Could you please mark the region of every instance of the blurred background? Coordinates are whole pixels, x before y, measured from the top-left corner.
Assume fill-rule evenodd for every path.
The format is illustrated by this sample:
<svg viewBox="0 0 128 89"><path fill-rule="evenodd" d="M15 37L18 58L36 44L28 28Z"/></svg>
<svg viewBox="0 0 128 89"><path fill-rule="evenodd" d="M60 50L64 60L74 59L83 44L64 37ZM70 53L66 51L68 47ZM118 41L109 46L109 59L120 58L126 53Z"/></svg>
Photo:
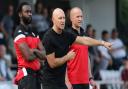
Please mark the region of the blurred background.
<svg viewBox="0 0 128 89"><path fill-rule="evenodd" d="M38 31L40 33L38 34L43 34L52 26L51 19L51 14L54 9L58 7L63 9L65 11L66 17L66 27L67 29L70 25L69 16L70 9L73 7L79 7L83 10L84 20L82 24L82 26L84 29L86 34L90 37L97 39L99 39L112 42L113 43L112 50L108 52L105 48L100 46L96 47L90 47L89 50L92 69L92 72L94 77L97 82L98 88L101 89L128 89L128 83L124 83L128 81L128 56L127 58L128 50L127 52L128 46L128 0L0 0L0 89L17 89L17 85L13 85L13 78L15 75L17 69L17 65L16 56L13 44L13 34L15 30L16 24L17 26L16 10L18 6L21 2L28 2L31 4L33 13L33 19L32 23L33 25L33 29ZM41 35L42 39L43 35Z"/></svg>

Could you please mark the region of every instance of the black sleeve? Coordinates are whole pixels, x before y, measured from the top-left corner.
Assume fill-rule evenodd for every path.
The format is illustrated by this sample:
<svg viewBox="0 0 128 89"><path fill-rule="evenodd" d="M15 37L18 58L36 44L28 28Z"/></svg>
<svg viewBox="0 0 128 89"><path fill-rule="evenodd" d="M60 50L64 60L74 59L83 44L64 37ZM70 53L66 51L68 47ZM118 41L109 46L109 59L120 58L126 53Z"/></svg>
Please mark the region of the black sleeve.
<svg viewBox="0 0 128 89"><path fill-rule="evenodd" d="M43 39L43 45L45 49L46 53L46 55L48 55L56 51L55 50L55 49L51 40L49 36L47 35L45 35Z"/></svg>
<svg viewBox="0 0 128 89"><path fill-rule="evenodd" d="M65 33L67 34L67 39L69 40L69 44L72 45L72 43L74 43L76 39L77 35L70 32Z"/></svg>

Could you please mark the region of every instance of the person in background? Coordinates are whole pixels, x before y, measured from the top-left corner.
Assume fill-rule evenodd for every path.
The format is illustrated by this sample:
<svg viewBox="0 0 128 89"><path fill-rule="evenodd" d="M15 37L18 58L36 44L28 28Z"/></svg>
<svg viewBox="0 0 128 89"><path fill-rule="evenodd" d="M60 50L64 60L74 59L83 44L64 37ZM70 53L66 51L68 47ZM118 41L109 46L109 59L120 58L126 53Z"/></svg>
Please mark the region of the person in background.
<svg viewBox="0 0 128 89"><path fill-rule="evenodd" d="M102 46L98 46L98 50L100 53L100 61L98 65L98 67L96 71L97 71L97 74L99 74L100 70L107 70L108 66L111 65L112 65L112 60L111 55L110 55L108 50L104 47ZM102 39L100 40L109 41L110 37L110 36L107 30L103 30L102 33ZM99 78L100 78L98 75L96 76Z"/></svg>
<svg viewBox="0 0 128 89"><path fill-rule="evenodd" d="M89 47L88 51L89 49L89 54L90 58L91 66L94 78L96 78L95 73L96 75L96 69L97 71L96 67L97 69L97 65L100 61L99 52L97 48L98 47L93 46L91 47ZM87 35L87 36L95 39L96 37L96 30L94 30L93 26L90 24L88 24L86 30L85 31L85 35Z"/></svg>
<svg viewBox="0 0 128 89"><path fill-rule="evenodd" d="M123 67L121 73L121 78L124 82L124 86L125 88L123 89L128 89L128 57L127 57L123 59Z"/></svg>
<svg viewBox="0 0 128 89"><path fill-rule="evenodd" d="M48 22L47 21L47 16L46 18L47 14L47 8L46 10L42 2L38 1L37 2L35 5L35 12L33 16L32 17L32 24L35 29L36 29L39 34L40 38L42 39L45 32L48 30L49 26Z"/></svg>
<svg viewBox="0 0 128 89"><path fill-rule="evenodd" d="M4 45L0 45L0 81L7 81L11 80L13 76L11 72L10 66L10 62L7 58L6 60L5 54L6 56L6 46Z"/></svg>
<svg viewBox="0 0 128 89"><path fill-rule="evenodd" d="M123 59L127 56L126 53L125 47L122 41L118 36L118 32L117 29L113 29L111 33L111 37L110 42L114 43L113 44L111 52L111 54L113 58L113 69L118 70L122 64Z"/></svg>

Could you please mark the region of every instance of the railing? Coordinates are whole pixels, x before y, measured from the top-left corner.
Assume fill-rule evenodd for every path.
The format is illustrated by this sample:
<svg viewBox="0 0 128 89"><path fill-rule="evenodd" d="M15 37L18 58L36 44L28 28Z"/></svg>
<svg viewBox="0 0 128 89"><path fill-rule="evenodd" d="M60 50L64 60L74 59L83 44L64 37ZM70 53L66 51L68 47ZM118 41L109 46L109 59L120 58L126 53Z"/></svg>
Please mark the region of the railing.
<svg viewBox="0 0 128 89"><path fill-rule="evenodd" d="M0 89L18 89L17 86L12 83L12 81L7 81L3 82L5 81L0 81Z"/></svg>
<svg viewBox="0 0 128 89"><path fill-rule="evenodd" d="M122 81L96 81L97 85L97 88L100 89L104 89L100 87L102 86L100 85L106 85L107 87L107 89L128 89L128 83L126 84ZM6 82L0 82L0 89L18 89L16 85L15 85L10 81Z"/></svg>
<svg viewBox="0 0 128 89"><path fill-rule="evenodd" d="M126 83L122 81L115 81L109 80L111 81L96 81L97 85L97 88L100 89L101 89L101 85L106 85L107 89L128 89L128 82Z"/></svg>

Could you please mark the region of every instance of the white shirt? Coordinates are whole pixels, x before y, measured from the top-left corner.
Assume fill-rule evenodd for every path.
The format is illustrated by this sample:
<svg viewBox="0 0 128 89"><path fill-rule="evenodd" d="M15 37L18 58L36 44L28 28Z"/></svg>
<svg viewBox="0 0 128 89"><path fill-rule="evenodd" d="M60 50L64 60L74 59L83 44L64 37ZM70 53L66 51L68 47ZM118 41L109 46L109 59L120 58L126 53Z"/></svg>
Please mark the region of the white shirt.
<svg viewBox="0 0 128 89"><path fill-rule="evenodd" d="M118 39L111 39L110 41L112 44L112 49L117 49L119 50L113 51L112 52L112 56L115 58L121 58L126 56L126 52L124 48L123 49L124 45L123 43L120 39L116 38ZM119 48L120 49L118 49L118 48Z"/></svg>
<svg viewBox="0 0 128 89"><path fill-rule="evenodd" d="M103 46L98 46L98 49L105 59L109 59L107 60L111 59L111 57L109 53L108 54L108 49Z"/></svg>
<svg viewBox="0 0 128 89"><path fill-rule="evenodd" d="M4 78L5 77L6 77L7 72L6 63L4 59L0 59L0 70Z"/></svg>

